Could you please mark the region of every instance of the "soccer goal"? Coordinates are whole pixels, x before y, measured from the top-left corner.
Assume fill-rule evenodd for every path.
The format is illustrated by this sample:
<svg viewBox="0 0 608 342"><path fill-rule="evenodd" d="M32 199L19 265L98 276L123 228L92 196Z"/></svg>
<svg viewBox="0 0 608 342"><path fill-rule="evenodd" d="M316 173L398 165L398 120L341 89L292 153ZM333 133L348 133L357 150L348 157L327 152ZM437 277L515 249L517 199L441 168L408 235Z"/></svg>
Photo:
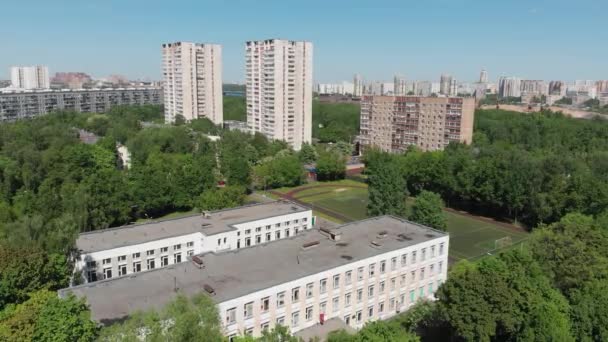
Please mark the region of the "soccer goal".
<svg viewBox="0 0 608 342"><path fill-rule="evenodd" d="M495 240L495 250L499 250L503 249L512 245L512 240L511 236L506 236Z"/></svg>

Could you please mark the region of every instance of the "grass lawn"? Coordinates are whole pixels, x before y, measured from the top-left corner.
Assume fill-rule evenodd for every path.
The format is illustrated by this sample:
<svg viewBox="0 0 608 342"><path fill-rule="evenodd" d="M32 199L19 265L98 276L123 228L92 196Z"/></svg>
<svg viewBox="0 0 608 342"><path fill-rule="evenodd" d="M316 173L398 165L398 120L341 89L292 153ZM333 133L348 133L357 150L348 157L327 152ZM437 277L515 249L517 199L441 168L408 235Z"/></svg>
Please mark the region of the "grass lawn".
<svg viewBox="0 0 608 342"><path fill-rule="evenodd" d="M483 256L489 252L493 252L496 247L496 240L509 236L513 246L527 238L527 233L506 228L496 223L484 221L468 216L445 211L450 235L450 258L455 260L464 259L472 259ZM280 189L281 194L296 190L301 190L294 194L295 198L309 204L314 208L322 208L342 215L354 221L367 218L367 206L368 196L367 189L359 187L364 183L347 180L335 182L318 182L295 188ZM413 198L407 201L408 211L413 203ZM358 186L359 188L353 188L344 185Z"/></svg>

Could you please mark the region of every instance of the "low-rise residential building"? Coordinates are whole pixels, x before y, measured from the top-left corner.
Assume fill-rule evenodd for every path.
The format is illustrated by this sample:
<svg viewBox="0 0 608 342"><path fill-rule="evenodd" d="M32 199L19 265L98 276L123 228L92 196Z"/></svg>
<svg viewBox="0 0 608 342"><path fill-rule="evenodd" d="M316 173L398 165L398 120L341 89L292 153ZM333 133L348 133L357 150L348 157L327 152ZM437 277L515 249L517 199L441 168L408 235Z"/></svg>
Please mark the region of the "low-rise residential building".
<svg viewBox="0 0 608 342"><path fill-rule="evenodd" d="M286 201L275 201L177 218L94 231L80 234L76 242L75 265L75 274L81 274L81 279L75 279L73 283L90 282L118 277L184 262L190 256L207 252L218 252L252 246L292 236L311 228L314 224L311 209Z"/></svg>
<svg viewBox="0 0 608 342"><path fill-rule="evenodd" d="M179 293L191 296L202 292L207 294L216 302L225 334L232 340L235 336L247 334L259 337L264 330L280 325L288 327L293 334L317 327L322 322L340 320L344 324L355 329L361 328L366 322L388 318L407 310L420 299L434 299L434 293L447 277L449 237L446 233L391 216L380 216L332 228L310 229L282 240L237 250L215 251L193 256L190 261L167 268L138 273L130 276L59 290L60 297L71 293L85 298L91 310L92 318L103 324L118 322L135 311L160 308L170 302Z"/></svg>
<svg viewBox="0 0 608 342"><path fill-rule="evenodd" d="M158 87L148 87L144 88L91 89L69 90L14 90L0 91L0 121L11 121L36 117L60 110L103 113L115 106L122 105L145 105L149 104L158 105L162 104L162 90Z"/></svg>
<svg viewBox="0 0 608 342"><path fill-rule="evenodd" d="M451 142L471 143L472 139L475 104L475 98L451 97L384 96L363 96L361 103L360 134L358 139L362 148L377 147L384 151L399 153L403 152L412 144L423 150L441 150Z"/></svg>

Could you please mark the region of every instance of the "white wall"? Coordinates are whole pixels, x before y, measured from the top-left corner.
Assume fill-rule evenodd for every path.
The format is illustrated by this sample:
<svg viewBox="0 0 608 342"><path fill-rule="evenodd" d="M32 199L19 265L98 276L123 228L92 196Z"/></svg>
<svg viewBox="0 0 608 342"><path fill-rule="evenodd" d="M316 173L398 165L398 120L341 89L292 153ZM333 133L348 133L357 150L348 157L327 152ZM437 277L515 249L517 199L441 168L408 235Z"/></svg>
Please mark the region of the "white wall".
<svg viewBox="0 0 608 342"><path fill-rule="evenodd" d="M227 336L238 335L249 331L255 336L261 336L262 325L268 324L269 329L273 328L279 318L283 317L285 326L289 327L292 333L309 327L319 323L320 303L326 303L325 320L336 317L344 320L345 316L350 316L350 325L354 328L361 328L366 321L388 318L401 311L405 311L421 298L431 299L438 286L446 280L447 276L449 237L445 236L433 240L386 253L370 258L361 260L336 268L227 301L218 304L220 316ZM249 318L244 317L244 305L253 301L253 315ZM291 303L292 288L300 287L300 300L296 303ZM236 321L232 324L227 323L227 311L236 308ZM277 294L281 292L285 292L285 306L277 308ZM266 312L262 312L261 299L270 297L270 309ZM292 312L299 312L299 325L295 327L291 326ZM320 279L327 279L327 293L320 294ZM313 284L313 296L306 299L306 288L309 283ZM333 282L333 275L340 275L340 283L338 288L334 289ZM312 320L307 321L305 317L308 306L313 308ZM375 277L369 278L369 264L375 264ZM352 281L350 285L345 284L345 273L352 271L351 277ZM386 273L380 274L380 261L386 261ZM363 302L357 303L357 292L361 288L363 292ZM362 321L358 322L352 318L358 311L362 311ZM363 279L358 281L358 270L360 266L364 268ZM374 295L368 298L369 285L374 285ZM345 307L345 297L350 292L351 304ZM391 270L391 258L396 258L396 270ZM407 262L405 266L400 265L403 254L407 255ZM333 309L333 300L338 297L338 310ZM368 310L371 305L374 309L373 316L368 318ZM385 291L380 294L380 284L385 281ZM426 249L426 260L421 260L422 249ZM431 246L435 246L435 257L430 256ZM412 254L415 250L417 255L416 262L412 262ZM439 245L443 243L443 254L439 256ZM382 313L378 313L381 302L385 305ZM391 279L395 279L395 289L391 290ZM405 284L401 282L401 275L405 275ZM415 275L415 281L410 277L413 271ZM414 301L409 300L413 290ZM422 298L420 294L421 287L424 293ZM394 308L389 307L394 299ZM423 268L424 278L420 279ZM433 273L429 271L433 264Z"/></svg>

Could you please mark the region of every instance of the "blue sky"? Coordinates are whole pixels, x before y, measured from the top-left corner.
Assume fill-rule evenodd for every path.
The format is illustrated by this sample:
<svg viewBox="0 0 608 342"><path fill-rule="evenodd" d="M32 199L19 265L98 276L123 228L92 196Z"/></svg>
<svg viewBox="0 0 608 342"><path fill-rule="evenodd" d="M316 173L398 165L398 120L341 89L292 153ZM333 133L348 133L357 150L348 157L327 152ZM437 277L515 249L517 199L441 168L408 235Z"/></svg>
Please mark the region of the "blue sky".
<svg viewBox="0 0 608 342"><path fill-rule="evenodd" d="M484 66L493 80L502 73L532 79L608 79L608 41L607 0L501 0L450 0L352 1L333 0L269 1L261 0L216 1L104 0L3 0L0 9L3 14L0 23L0 78L7 78L9 65L47 64L52 72L61 71L83 71L99 77L114 73L136 78L158 79L160 75L160 45L164 42L182 41L211 42L223 44L224 81L239 81L243 79L245 41L272 38L313 41L315 81L325 82L351 79L353 73L359 72L367 79L390 80L396 72L410 79L438 80L441 73L450 73L460 80L475 80Z"/></svg>

